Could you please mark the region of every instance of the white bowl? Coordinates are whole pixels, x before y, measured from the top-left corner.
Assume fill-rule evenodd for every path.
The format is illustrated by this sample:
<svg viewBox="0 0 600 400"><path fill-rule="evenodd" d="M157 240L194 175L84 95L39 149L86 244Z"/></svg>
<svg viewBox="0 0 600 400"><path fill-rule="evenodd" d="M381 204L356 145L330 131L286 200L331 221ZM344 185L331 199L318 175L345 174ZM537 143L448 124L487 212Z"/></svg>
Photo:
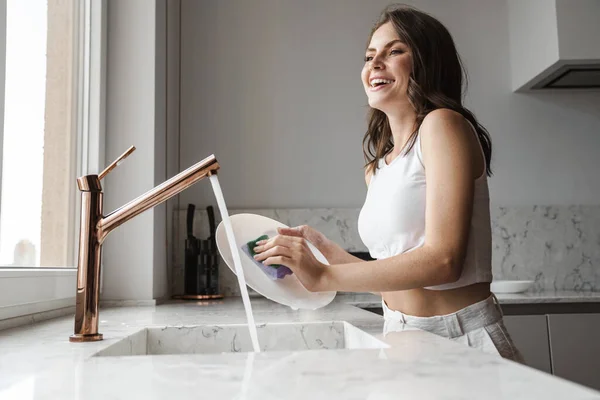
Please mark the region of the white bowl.
<svg viewBox="0 0 600 400"><path fill-rule="evenodd" d="M236 242L242 263L242 268L247 285L267 298L295 309L305 309L314 310L325 306L331 302L336 295L336 291L324 292L310 292L305 288L294 274L288 275L282 279L272 280L239 248L244 244L264 234L270 237L277 235L277 227L288 227L280 222L260 215L243 213L230 216ZM232 272L237 275L231 251L223 222L221 222L216 229L216 240L218 249L223 259ZM327 265L330 265L320 251L307 241L308 246L317 260Z"/></svg>
<svg viewBox="0 0 600 400"><path fill-rule="evenodd" d="M520 293L524 292L530 288L534 282L530 280L520 281L498 280L494 280L491 284L491 291L498 294L509 293Z"/></svg>

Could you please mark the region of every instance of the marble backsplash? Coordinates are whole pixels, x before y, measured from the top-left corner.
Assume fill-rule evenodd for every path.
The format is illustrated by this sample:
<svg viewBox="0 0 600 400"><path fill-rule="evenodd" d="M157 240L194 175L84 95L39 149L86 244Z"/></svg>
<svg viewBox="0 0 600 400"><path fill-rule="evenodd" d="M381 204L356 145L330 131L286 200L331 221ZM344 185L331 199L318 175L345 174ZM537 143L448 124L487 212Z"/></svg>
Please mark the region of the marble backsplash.
<svg viewBox="0 0 600 400"><path fill-rule="evenodd" d="M566 206L500 207L492 210L493 267L494 279L520 279L535 280L533 291L553 290L600 291L600 206L591 206L576 205Z"/></svg>
<svg viewBox="0 0 600 400"><path fill-rule="evenodd" d="M494 279L535 280L532 291L555 290L600 291L600 206L578 206L517 206L492 208L493 271ZM289 226L307 224L322 232L329 238L349 251L367 251L357 231L358 208L324 208L318 209L231 209L229 214L250 213L260 214L279 221ZM183 274L186 210L176 210L173 220L174 248L170 280L172 294L183 294ZM240 295L236 277L220 258L220 289L225 296ZM208 221L206 210L195 210L194 236L204 239L209 236ZM216 223L220 223L220 215L215 205Z"/></svg>

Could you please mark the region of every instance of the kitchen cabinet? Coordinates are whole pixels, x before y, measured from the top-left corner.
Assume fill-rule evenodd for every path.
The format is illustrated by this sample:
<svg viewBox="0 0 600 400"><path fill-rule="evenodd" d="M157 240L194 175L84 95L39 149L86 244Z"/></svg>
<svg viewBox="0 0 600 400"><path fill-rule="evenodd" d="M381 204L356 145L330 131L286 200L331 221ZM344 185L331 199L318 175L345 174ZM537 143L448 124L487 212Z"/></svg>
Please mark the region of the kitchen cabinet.
<svg viewBox="0 0 600 400"><path fill-rule="evenodd" d="M596 0L526 0L508 0L508 24L511 77L513 90L566 89L592 89L598 86L598 75L600 59L600 47L597 40L600 35L600 25L597 20L600 13L600 1Z"/></svg>
<svg viewBox="0 0 600 400"><path fill-rule="evenodd" d="M548 318L549 337L554 374L563 378L600 390L600 314L550 314Z"/></svg>
<svg viewBox="0 0 600 400"><path fill-rule="evenodd" d="M552 373L547 321L545 315L520 315L518 316L504 316L504 322L508 332L516 346L522 354L527 365L531 367L548 373Z"/></svg>
<svg viewBox="0 0 600 400"><path fill-rule="evenodd" d="M528 366L595 389L600 391L600 313L598 313L598 303L579 303L575 304L549 303L542 304L527 304L503 305L505 326L513 341L522 354ZM382 309L378 307L364 309L382 315Z"/></svg>

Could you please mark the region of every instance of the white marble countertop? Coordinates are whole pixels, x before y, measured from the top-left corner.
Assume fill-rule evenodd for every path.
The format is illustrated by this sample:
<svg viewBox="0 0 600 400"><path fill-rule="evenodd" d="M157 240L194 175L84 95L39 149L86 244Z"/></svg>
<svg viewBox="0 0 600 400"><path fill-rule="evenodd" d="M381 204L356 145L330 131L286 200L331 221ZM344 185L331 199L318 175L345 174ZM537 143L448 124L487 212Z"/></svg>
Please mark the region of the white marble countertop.
<svg viewBox="0 0 600 400"><path fill-rule="evenodd" d="M557 291L546 291L542 292L527 292L516 294L496 294L500 304L549 304L588 303L600 303L600 292ZM338 293L335 300L348 304L364 308L381 308L381 297L370 293Z"/></svg>
<svg viewBox="0 0 600 400"><path fill-rule="evenodd" d="M73 332L73 317L63 317L28 326L0 331L0 399L163 399L167 398L312 399L394 399L398 398L439 399L483 398L488 399L600 399L600 393L527 367L492 356L422 331L413 330L382 335L383 319L379 316L344 303L343 297L322 309L313 311L300 310L296 311L264 299L252 299L257 325L286 322L345 321L373 335L390 347L375 349L344 350L277 351L273 352L112 357L92 357L95 353L144 328L150 327L245 324L244 310L239 297L213 304L179 303L145 307L127 307L100 309L100 332L104 334L104 341L88 343L69 343L68 336Z"/></svg>
<svg viewBox="0 0 600 400"><path fill-rule="evenodd" d="M516 294L497 294L496 296L501 304L539 304L543 303L547 304L556 303L560 303L564 304L569 303L600 303L600 292L568 291L545 291L541 292L527 292Z"/></svg>

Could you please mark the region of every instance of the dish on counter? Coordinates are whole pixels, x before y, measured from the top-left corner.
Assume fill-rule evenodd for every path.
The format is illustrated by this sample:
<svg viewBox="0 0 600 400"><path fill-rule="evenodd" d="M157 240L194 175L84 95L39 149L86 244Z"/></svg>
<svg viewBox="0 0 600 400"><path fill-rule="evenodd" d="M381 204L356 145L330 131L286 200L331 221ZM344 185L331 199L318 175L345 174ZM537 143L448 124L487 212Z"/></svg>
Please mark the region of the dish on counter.
<svg viewBox="0 0 600 400"><path fill-rule="evenodd" d="M515 280L494 280L491 284L491 292L498 294L521 293L526 291L533 285L534 281L530 280L517 281Z"/></svg>

